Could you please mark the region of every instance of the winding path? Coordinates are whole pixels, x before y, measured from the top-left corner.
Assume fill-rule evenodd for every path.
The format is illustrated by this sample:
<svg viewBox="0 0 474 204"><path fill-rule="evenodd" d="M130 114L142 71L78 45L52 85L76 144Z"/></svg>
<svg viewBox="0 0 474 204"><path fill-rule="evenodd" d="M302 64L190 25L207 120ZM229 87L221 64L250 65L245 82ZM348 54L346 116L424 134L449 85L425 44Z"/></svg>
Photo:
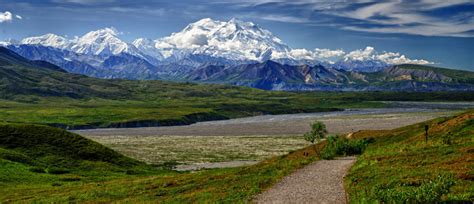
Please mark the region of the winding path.
<svg viewBox="0 0 474 204"><path fill-rule="evenodd" d="M317 161L297 171L286 177L270 189L257 196L254 201L256 203L335 203L346 203L346 197L343 185L343 179L346 173L355 161L356 157L343 157L335 160L325 160Z"/></svg>

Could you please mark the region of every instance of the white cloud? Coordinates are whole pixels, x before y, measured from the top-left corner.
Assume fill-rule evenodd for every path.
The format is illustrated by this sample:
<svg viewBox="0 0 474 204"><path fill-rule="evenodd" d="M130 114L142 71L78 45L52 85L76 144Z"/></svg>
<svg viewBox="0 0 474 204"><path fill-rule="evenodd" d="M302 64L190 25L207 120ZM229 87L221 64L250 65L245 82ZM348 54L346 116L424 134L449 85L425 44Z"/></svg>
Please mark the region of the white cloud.
<svg viewBox="0 0 474 204"><path fill-rule="evenodd" d="M23 18L23 17L19 15L15 15L16 18L20 20L24 19Z"/></svg>
<svg viewBox="0 0 474 204"><path fill-rule="evenodd" d="M399 53L388 52L378 55L376 55L375 58L388 64L435 64L432 62L430 62L426 60L420 59L415 59L413 60L408 58L404 55L402 55Z"/></svg>
<svg viewBox="0 0 474 204"><path fill-rule="evenodd" d="M367 46L366 48L362 50L362 49L355 50L350 52L344 56L344 60L355 60L359 61L372 60L378 60L384 62L388 64L433 64L435 63L422 59L410 59L404 55L401 54L396 52L385 52L381 53L381 54L376 51L374 47Z"/></svg>
<svg viewBox="0 0 474 204"><path fill-rule="evenodd" d="M460 0L447 1L437 0L423 0L410 2L392 1L371 4L354 10L342 11L329 10L325 12L326 14L359 20L372 25L371 27L366 27L364 23L348 24L340 27L347 30L381 33L396 33L429 36L471 37L474 37L471 32L474 28L474 21L472 13L467 13L463 15L439 16L428 15L425 11L468 3L472 3L472 1Z"/></svg>
<svg viewBox="0 0 474 204"><path fill-rule="evenodd" d="M421 5L422 5L421 9L425 10L429 10L439 8L452 6L462 4L468 3L472 3L472 0L448 0L450 1L444 0L421 0Z"/></svg>
<svg viewBox="0 0 474 204"><path fill-rule="evenodd" d="M292 49L288 54L295 59L302 60L300 59L304 59L313 60L314 58L314 53L305 49Z"/></svg>
<svg viewBox="0 0 474 204"><path fill-rule="evenodd" d="M256 15L254 16L262 19L265 20L280 22L289 23L306 23L311 22L307 20L309 19L297 17L292 16L280 15L263 15L259 14L261 15Z"/></svg>
<svg viewBox="0 0 474 204"><path fill-rule="evenodd" d="M345 52L341 49L334 50L317 48L312 51L302 48L304 49L292 49L286 54L290 57L294 59L301 60L303 59L308 60L313 60L326 61L335 58L339 57L345 54ZM273 56L276 58L283 58L287 56L282 53L277 53Z"/></svg>
<svg viewBox="0 0 474 204"><path fill-rule="evenodd" d="M429 24L425 25L421 25L402 27L389 27L369 28L365 28L354 26L348 26L342 27L343 29L357 31L373 32L382 33L393 33L408 34L430 36L439 36L462 37L474 37L474 35L468 31L474 30L474 24L468 24L446 23L439 23L438 21L437 25Z"/></svg>
<svg viewBox="0 0 474 204"><path fill-rule="evenodd" d="M57 3L61 3L65 4L70 3L76 4L89 5L94 5L98 4L111 3L116 1L114 0L52 0L52 2Z"/></svg>
<svg viewBox="0 0 474 204"><path fill-rule="evenodd" d="M0 23L7 22L11 22L12 20L12 13L8 11L4 11L6 12L0 12Z"/></svg>
<svg viewBox="0 0 474 204"><path fill-rule="evenodd" d="M367 46L364 50L360 49L356 50L350 52L344 56L344 60L355 60L360 61L369 60L373 60L374 58L375 49L373 47Z"/></svg>
<svg viewBox="0 0 474 204"><path fill-rule="evenodd" d="M315 50L315 54L318 59L331 58L335 57L339 57L345 54L345 53L342 49L332 50L328 49L324 49L316 48Z"/></svg>

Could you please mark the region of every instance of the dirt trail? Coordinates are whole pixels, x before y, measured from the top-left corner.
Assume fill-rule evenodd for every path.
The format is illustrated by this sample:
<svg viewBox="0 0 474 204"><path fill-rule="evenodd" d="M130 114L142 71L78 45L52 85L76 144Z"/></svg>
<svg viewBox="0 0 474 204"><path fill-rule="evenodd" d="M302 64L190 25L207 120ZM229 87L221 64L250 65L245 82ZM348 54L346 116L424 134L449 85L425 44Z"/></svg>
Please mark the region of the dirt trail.
<svg viewBox="0 0 474 204"><path fill-rule="evenodd" d="M297 171L286 177L270 189L257 196L254 202L257 203L334 203L346 203L345 191L343 185L343 178L356 159L355 157L345 157L334 160L325 160L317 161Z"/></svg>

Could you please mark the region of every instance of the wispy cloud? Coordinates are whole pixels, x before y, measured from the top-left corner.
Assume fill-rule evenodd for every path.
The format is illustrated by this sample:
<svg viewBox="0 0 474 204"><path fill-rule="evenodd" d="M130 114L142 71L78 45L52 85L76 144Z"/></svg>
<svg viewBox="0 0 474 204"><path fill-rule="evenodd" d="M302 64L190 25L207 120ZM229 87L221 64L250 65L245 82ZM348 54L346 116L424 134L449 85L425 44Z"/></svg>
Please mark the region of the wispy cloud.
<svg viewBox="0 0 474 204"><path fill-rule="evenodd" d="M51 0L51 2L56 3L69 4L73 4L90 5L95 5L99 4L110 3L115 2L115 0Z"/></svg>
<svg viewBox="0 0 474 204"><path fill-rule="evenodd" d="M450 2L440 1L421 1L412 3L392 2L386 2L370 4L356 9L341 12L331 11L326 11L327 14L358 20L357 23L342 26L343 29L358 31L385 33L397 33L430 36L472 37L474 37L469 31L474 30L474 16L473 12L463 13L463 16L458 14L463 12L451 11L452 15L442 16L430 15L427 11L437 10L462 4L473 4L466 1L459 0Z"/></svg>
<svg viewBox="0 0 474 204"><path fill-rule="evenodd" d="M132 1L120 0L49 0L47 1L32 1L28 3L45 8L54 8L63 7L73 9L76 13L82 9L88 12L101 12L105 11L127 13L138 17L143 15L156 16L171 16L184 19L196 19L208 16L224 19L235 17L251 20L255 19L267 21L300 24L308 26L324 26L338 29L362 32L417 35L428 36L474 37L474 0L420 0L400 1L390 0L386 1L374 0L254 0L218 0L214 1L198 0L167 1L163 0L136 0ZM18 0L15 4L22 2Z"/></svg>
<svg viewBox="0 0 474 204"><path fill-rule="evenodd" d="M265 20L280 22L291 23L309 23L310 21L306 18L297 17L293 16L277 15L257 15L254 17L259 18Z"/></svg>
<svg viewBox="0 0 474 204"><path fill-rule="evenodd" d="M234 5L242 11L258 10L261 19L272 21L295 23L303 23L309 25L326 26L355 31L382 33L406 34L430 36L469 37L474 37L472 30L474 30L474 2L471 0L429 0L395 1L355 0L351 1L337 0L332 1L326 0L306 0L284 1L276 0L272 1L268 0L260 0L256 1L238 0L234 1L226 0L222 0L218 2Z"/></svg>

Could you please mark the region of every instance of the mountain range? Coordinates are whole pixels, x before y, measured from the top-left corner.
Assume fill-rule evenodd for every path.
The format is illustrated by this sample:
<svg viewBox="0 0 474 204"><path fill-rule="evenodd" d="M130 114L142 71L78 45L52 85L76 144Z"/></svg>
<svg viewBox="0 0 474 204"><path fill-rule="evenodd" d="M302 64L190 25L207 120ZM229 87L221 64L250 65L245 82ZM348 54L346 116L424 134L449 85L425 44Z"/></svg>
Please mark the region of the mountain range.
<svg viewBox="0 0 474 204"><path fill-rule="evenodd" d="M120 39L121 33L112 27L89 32L82 36L70 39L54 34L26 38L20 41L8 40L0 44L28 60L49 62L69 72L100 78L151 79L159 79L213 83L225 83L271 90L420 90L426 91L439 90L472 90L471 81L464 81L450 75L451 71L440 73L433 68L405 64L428 64L427 60L412 60L401 54L389 52L379 53L371 47L346 53L341 50L315 49L311 50L291 48L270 32L251 22L245 22L235 19L225 22L206 18L190 24L181 31L156 40L140 38L129 43ZM470 72L459 71L471 76Z"/></svg>

